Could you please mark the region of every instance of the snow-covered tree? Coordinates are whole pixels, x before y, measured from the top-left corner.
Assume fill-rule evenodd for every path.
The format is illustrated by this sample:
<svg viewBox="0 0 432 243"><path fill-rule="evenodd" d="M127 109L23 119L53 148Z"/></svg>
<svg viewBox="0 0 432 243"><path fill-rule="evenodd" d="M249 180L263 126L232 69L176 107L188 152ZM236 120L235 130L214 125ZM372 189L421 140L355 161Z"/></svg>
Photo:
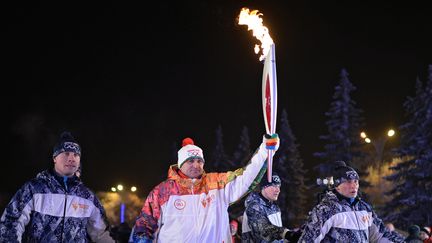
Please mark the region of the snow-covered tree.
<svg viewBox="0 0 432 243"><path fill-rule="evenodd" d="M223 131L221 126L220 127L220 124L216 130L216 139L215 148L214 148L208 164L209 168L211 168L211 172L225 172L231 170L233 170L239 167L238 165L234 165L232 161L225 151L223 139Z"/></svg>
<svg viewBox="0 0 432 243"><path fill-rule="evenodd" d="M304 181L306 172L303 167L303 161L300 156L298 148L299 146L296 142L296 138L293 133L288 120L288 116L286 110L283 110L281 116L278 134L280 138L280 145L279 149L276 153L274 159L273 170L280 176L282 181L281 190L278 201L282 212L283 225L291 227L298 226L304 219L305 213L306 193L306 187Z"/></svg>
<svg viewBox="0 0 432 243"><path fill-rule="evenodd" d="M350 81L348 77L348 72L344 69L342 69L340 75L340 82L335 88L335 92L333 96L333 100L330 105L330 110L324 114L329 118L326 123L328 131L328 134L319 137L326 142L323 152L317 152L313 155L323 160L317 167L321 176L329 173L328 162L340 160L345 161L349 165L357 169L360 175L363 174L361 170L365 170L355 161L362 161L358 158L363 158L365 153L361 152L362 145L359 134L363 125L363 119L361 115L362 111L356 107L356 102L351 98L351 94L356 88Z"/></svg>
<svg viewBox="0 0 432 243"><path fill-rule="evenodd" d="M239 142L233 154L233 162L239 167L246 165L246 164L251 157L253 152L251 149L248 128L244 126L241 133Z"/></svg>
<svg viewBox="0 0 432 243"><path fill-rule="evenodd" d="M429 66L429 74L425 87L418 78L416 84L416 92L414 97L408 97L404 104L408 121L400 127L401 133L401 144L396 150L397 155L404 159L402 162L391 168L395 172L386 178L392 182L394 188L388 193L394 198L388 204L385 211L385 219L394 223L399 227L406 228L410 225L414 224L423 225L432 225L432 140L432 66Z"/></svg>

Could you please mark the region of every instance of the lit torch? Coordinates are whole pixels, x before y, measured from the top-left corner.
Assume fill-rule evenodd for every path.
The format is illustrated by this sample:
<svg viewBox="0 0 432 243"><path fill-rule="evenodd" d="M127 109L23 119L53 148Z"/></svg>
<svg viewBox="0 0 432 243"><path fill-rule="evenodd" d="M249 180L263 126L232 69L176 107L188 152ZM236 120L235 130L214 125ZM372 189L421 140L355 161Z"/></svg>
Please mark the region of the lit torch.
<svg viewBox="0 0 432 243"><path fill-rule="evenodd" d="M263 25L263 19L260 17L263 15L256 10L251 11L247 8L242 8L239 17L239 25L248 25L248 30L252 30L253 35L261 42L261 45L255 45L255 53L260 54L259 60L264 62L262 84L262 101L264 120L267 135L268 134L275 134L276 130L277 104L277 80L276 73L275 50L275 45L269 33L268 28ZM268 163L267 178L270 183L271 181L274 150L268 150Z"/></svg>

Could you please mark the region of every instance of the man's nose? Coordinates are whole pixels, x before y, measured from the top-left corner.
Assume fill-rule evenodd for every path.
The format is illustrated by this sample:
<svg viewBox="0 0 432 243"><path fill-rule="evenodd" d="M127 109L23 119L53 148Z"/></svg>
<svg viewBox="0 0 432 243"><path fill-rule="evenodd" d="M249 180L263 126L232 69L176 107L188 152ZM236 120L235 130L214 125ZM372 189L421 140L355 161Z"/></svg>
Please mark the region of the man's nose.
<svg viewBox="0 0 432 243"><path fill-rule="evenodd" d="M198 161L194 161L193 164L194 167L200 167L200 162Z"/></svg>

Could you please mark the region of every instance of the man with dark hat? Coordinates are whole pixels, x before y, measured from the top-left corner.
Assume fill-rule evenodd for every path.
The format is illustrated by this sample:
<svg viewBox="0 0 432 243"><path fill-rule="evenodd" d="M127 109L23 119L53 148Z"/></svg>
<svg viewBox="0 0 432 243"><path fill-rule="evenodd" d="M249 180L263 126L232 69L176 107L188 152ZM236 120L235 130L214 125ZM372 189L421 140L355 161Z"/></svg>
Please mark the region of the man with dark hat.
<svg viewBox="0 0 432 243"><path fill-rule="evenodd" d="M80 167L81 147L68 131L61 134L60 139L53 149L53 157L54 167L40 173L33 179L24 184L14 196L6 208L0 220L0 242L114 242L109 233L109 227L103 207L93 192L91 192L75 174Z"/></svg>
<svg viewBox="0 0 432 243"><path fill-rule="evenodd" d="M396 242L404 242L404 238L394 231L390 232L372 209L373 208L358 196L359 182L359 177L357 172L342 161L337 161L333 163L333 179L335 189L327 192L319 204L314 207L307 222L303 228L303 232L299 240L300 243L321 242Z"/></svg>
<svg viewBox="0 0 432 243"><path fill-rule="evenodd" d="M272 136L266 136L246 167L222 173L205 173L204 168L205 160L203 150L199 147L189 137L183 140L182 147L178 152L178 159L176 164L170 166L167 179L158 185L150 192L136 221L131 237L132 242L186 242L191 243L214 242L231 242L232 240L229 222L228 207L252 190L259 182L266 170L266 161L269 148L276 151L279 145L279 140L276 134Z"/></svg>
<svg viewBox="0 0 432 243"><path fill-rule="evenodd" d="M245 201L245 211L243 215L242 232L242 242L258 243L271 242L284 242L284 238L288 240L294 235L294 231L292 231L287 228L282 226L281 211L279 207L276 203L280 192L281 180L279 176L273 173L271 182L268 182L267 178L262 178L260 185L260 191L252 192Z"/></svg>

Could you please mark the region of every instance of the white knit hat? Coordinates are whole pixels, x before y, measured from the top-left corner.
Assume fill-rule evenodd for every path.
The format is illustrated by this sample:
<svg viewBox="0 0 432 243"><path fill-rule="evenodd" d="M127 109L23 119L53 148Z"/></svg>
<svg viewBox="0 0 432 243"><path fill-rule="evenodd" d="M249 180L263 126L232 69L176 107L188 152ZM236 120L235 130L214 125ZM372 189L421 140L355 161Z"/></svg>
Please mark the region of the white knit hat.
<svg viewBox="0 0 432 243"><path fill-rule="evenodd" d="M202 149L195 145L194 146L194 141L190 138L184 138L182 142L182 147L178 152L178 168L181 168L181 165L187 160L193 158L198 158L203 160L204 162L204 158Z"/></svg>

